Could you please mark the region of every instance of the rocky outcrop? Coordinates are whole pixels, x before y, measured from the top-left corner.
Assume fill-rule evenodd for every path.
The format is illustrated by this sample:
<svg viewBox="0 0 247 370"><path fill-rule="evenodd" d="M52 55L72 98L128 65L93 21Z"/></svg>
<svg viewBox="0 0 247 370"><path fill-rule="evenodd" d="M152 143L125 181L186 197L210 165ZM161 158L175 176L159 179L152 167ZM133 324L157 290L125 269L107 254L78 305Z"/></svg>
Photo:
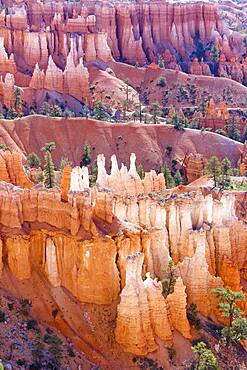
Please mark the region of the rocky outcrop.
<svg viewBox="0 0 247 370"><path fill-rule="evenodd" d="M126 274L126 284L120 295L121 301L118 307L117 320L115 334L117 342L121 344L126 351L139 355L144 355L150 352L155 351L158 347L154 339L155 335L164 340L171 340L172 338L170 326L167 314L167 308L165 300L162 295L162 291L161 284L154 280L148 275L144 283L141 277L142 267L144 256L142 253L136 253L127 257Z"/></svg>
<svg viewBox="0 0 247 370"><path fill-rule="evenodd" d="M212 315L213 311L216 309L215 304L215 300L213 295L212 290L217 287L223 286L223 281L219 278L210 275L206 259L205 244L205 236L202 234L198 234L198 240L196 250L192 257L185 257L182 263L179 264L179 269L184 283L186 287L186 291L188 296L188 302L193 303L197 305L198 309L203 315L208 316Z"/></svg>
<svg viewBox="0 0 247 370"><path fill-rule="evenodd" d="M171 4L151 1L120 4L109 4L105 2L69 4L61 0L53 6L49 3L29 2L18 4L10 0L1 13L0 32L0 71L3 77L9 73L18 86L25 88L24 95L26 105L41 105L40 94L45 94L44 90L61 94L65 103L68 96L91 106L100 99L103 88L99 88L97 94L89 86L95 78L95 72L89 68L93 65L96 70L104 73L106 69L117 61L117 68L122 69L122 62L138 66L151 66L148 70L153 69L159 70L157 63L159 56L163 56L165 68L181 71L189 71L195 75L211 76L209 56L205 56L205 61L196 59L191 64L190 55L197 50L199 41L204 46L213 42L219 47L221 54L219 66L219 75L228 77L245 84L247 73L246 61L243 57L242 36L236 32L232 34L223 26L216 6L212 4ZM111 105L115 108L124 100L121 86L117 87L119 80L115 77L110 84L121 96L105 93L117 102ZM79 111L78 103L73 100L69 102L75 111ZM7 107L11 107L10 97L2 101ZM121 80L126 80L126 75ZM8 77L6 84L10 82Z"/></svg>
<svg viewBox="0 0 247 370"><path fill-rule="evenodd" d="M174 288L174 292L168 295L167 300L168 307L169 309L169 313L173 327L179 332L186 338L191 338L190 327L187 317L186 312L187 300L187 296L185 290L186 286L183 283L181 277L178 277L175 284Z"/></svg>
<svg viewBox="0 0 247 370"><path fill-rule="evenodd" d="M22 154L17 152L3 151L4 150L0 151L0 181L4 181L12 184L18 186L25 188L31 188L33 185L32 181L30 180L25 172L22 162Z"/></svg>
<svg viewBox="0 0 247 370"><path fill-rule="evenodd" d="M204 175L204 171L207 161L201 154L197 153L196 154L190 153L186 158L184 161L184 164L187 182L190 184L192 182L198 179Z"/></svg>

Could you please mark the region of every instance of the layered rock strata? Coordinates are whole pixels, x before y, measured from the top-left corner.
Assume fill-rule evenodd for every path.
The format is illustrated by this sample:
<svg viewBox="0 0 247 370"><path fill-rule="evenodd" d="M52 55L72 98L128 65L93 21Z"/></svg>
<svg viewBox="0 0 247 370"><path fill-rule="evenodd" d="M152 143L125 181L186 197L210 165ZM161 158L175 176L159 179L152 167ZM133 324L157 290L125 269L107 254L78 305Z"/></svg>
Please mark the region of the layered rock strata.
<svg viewBox="0 0 247 370"><path fill-rule="evenodd" d="M154 339L155 335L164 340L171 340L172 336L169 322L167 314L167 308L165 300L162 295L161 285L154 280L152 280L149 275L144 283L142 279L142 266L144 258L143 253L135 253L127 257L126 274L126 284L121 293L121 301L118 307L116 329L115 333L117 342L121 344L126 351L139 355L144 355L150 352L155 351L158 347Z"/></svg>
<svg viewBox="0 0 247 370"><path fill-rule="evenodd" d="M87 168L65 168L62 177L62 190L56 189L51 190L34 188L28 189L1 182L0 193L0 271L3 277L8 270L18 281L31 281L33 274L39 272L48 286L63 287L82 303L111 304L121 295L117 319L116 338L125 350L140 355L144 355L157 349L156 336L170 343L172 339L172 329L178 330L185 338L190 338L190 330L186 315L186 304L196 303L200 313L214 318L217 314L217 304L212 293L212 288L225 285L235 290L245 290L241 285L241 279L246 279L247 274L246 261L247 227L235 216L234 193L228 192L218 193L207 191L199 191L177 193L165 189L155 177L145 176L144 181L137 177L135 166L135 156L132 154L130 168L123 171L122 186L118 185L119 170L113 157L113 166L110 176L106 171L104 158L101 154L98 159L98 171L97 185L90 190ZM162 280L170 258L174 260L178 277L173 292L164 300L161 285L157 279ZM13 178L9 173L9 182ZM141 280L146 274L146 281ZM11 155L8 151L3 155Z"/></svg>

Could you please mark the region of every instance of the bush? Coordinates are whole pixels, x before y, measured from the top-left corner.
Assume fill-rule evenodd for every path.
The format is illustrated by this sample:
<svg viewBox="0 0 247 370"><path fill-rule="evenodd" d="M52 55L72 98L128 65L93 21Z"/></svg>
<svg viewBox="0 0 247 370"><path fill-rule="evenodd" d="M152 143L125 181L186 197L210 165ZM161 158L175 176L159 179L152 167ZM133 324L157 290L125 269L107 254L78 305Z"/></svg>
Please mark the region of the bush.
<svg viewBox="0 0 247 370"><path fill-rule="evenodd" d="M0 323L4 323L6 320L6 313L5 315L4 311L0 310Z"/></svg>
<svg viewBox="0 0 247 370"><path fill-rule="evenodd" d="M19 311L22 315L26 317L29 316L31 307L31 303L28 299L22 298L19 300L20 306L20 307Z"/></svg>
<svg viewBox="0 0 247 370"><path fill-rule="evenodd" d="M30 153L27 157L27 165L31 168L38 168L40 165L40 160L37 154L33 152L34 153Z"/></svg>
<svg viewBox="0 0 247 370"><path fill-rule="evenodd" d="M167 83L166 78L164 77L160 77L159 82L158 80L157 86L161 87L165 87Z"/></svg>
<svg viewBox="0 0 247 370"><path fill-rule="evenodd" d="M173 348L168 348L168 355L171 362L175 357L176 355L176 350Z"/></svg>
<svg viewBox="0 0 247 370"><path fill-rule="evenodd" d="M190 323L195 329L199 330L201 328L201 324L200 320L197 315L198 314L197 309L197 305L193 303L187 307L187 317Z"/></svg>
<svg viewBox="0 0 247 370"><path fill-rule="evenodd" d="M14 309L14 304L12 303L8 303L7 306L10 312L11 311Z"/></svg>
<svg viewBox="0 0 247 370"><path fill-rule="evenodd" d="M38 326L38 322L37 321L32 319L33 320L28 320L27 323L27 329L30 330L37 330Z"/></svg>

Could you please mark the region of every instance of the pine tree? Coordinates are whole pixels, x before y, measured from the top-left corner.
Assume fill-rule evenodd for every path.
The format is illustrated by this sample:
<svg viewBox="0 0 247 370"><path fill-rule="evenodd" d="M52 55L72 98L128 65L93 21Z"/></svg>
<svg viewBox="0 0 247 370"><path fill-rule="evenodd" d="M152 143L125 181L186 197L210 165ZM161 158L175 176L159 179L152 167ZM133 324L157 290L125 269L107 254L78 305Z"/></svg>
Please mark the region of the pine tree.
<svg viewBox="0 0 247 370"><path fill-rule="evenodd" d="M151 116L152 114L152 119L154 124L157 124L157 120L159 115L161 114L160 107L158 103L153 103L150 110Z"/></svg>
<svg viewBox="0 0 247 370"><path fill-rule="evenodd" d="M142 164L139 164L137 167L137 172L141 179L144 179L145 175L145 172Z"/></svg>
<svg viewBox="0 0 247 370"><path fill-rule="evenodd" d="M105 105L100 101L101 102L97 102L94 108L94 118L98 120L104 121L108 121L110 118L110 117L109 113L108 113Z"/></svg>
<svg viewBox="0 0 247 370"><path fill-rule="evenodd" d="M244 144L246 140L247 142L247 125L245 125L241 139L241 140Z"/></svg>
<svg viewBox="0 0 247 370"><path fill-rule="evenodd" d="M177 186L183 183L183 179L179 170L177 170L174 176L174 180L176 185Z"/></svg>
<svg viewBox="0 0 247 370"><path fill-rule="evenodd" d="M173 188L175 186L175 182L171 174L171 172L168 166L166 164L161 166L160 172L163 173L163 174L165 178L166 186L169 190L169 188Z"/></svg>
<svg viewBox="0 0 247 370"><path fill-rule="evenodd" d="M221 164L219 160L216 156L212 156L209 160L206 166L206 172L208 176L213 178L214 182L214 187L217 187L220 182L221 170Z"/></svg>
<svg viewBox="0 0 247 370"><path fill-rule="evenodd" d="M172 259L171 259L168 264L168 267L162 270L166 274L166 277L161 281L162 285L162 293L165 299L169 294L173 293L175 284L178 277L175 272L174 263Z"/></svg>
<svg viewBox="0 0 247 370"><path fill-rule="evenodd" d="M40 165L40 159L37 154L33 152L34 153L30 153L27 157L27 165L31 168L38 168Z"/></svg>
<svg viewBox="0 0 247 370"><path fill-rule="evenodd" d="M158 64L160 68L164 68L165 67L164 60L163 56L161 55L159 55L158 58Z"/></svg>
<svg viewBox="0 0 247 370"><path fill-rule="evenodd" d="M243 39L243 44L246 49L247 52L247 37L246 35Z"/></svg>
<svg viewBox="0 0 247 370"><path fill-rule="evenodd" d="M210 59L213 63L217 63L219 62L220 52L218 46L214 44L211 48L210 53Z"/></svg>
<svg viewBox="0 0 247 370"><path fill-rule="evenodd" d="M224 127L226 127L227 133L229 138L236 141L240 141L241 137L240 133L239 126L236 122L232 121L231 121Z"/></svg>
<svg viewBox="0 0 247 370"><path fill-rule="evenodd" d="M213 73L216 77L218 74L218 67L219 63L220 51L217 45L213 45L210 51L210 59L212 64L211 67Z"/></svg>
<svg viewBox="0 0 247 370"><path fill-rule="evenodd" d="M83 148L83 154L82 159L80 163L80 167L87 166L91 163L92 159L92 150L91 145L87 144L85 144Z"/></svg>
<svg viewBox="0 0 247 370"><path fill-rule="evenodd" d="M234 292L228 288L224 288L220 287L213 289L213 293L216 295L220 302L219 305L220 311L221 309L222 316L229 319L229 325L222 330L222 335L229 344L230 340L237 337L237 329L240 328L241 330L241 338L244 333L244 330L246 326L246 321L241 322L237 321L234 325L235 320L238 319L247 320L242 317L244 313L237 305L237 302L243 301L245 297L242 292ZM247 339L247 336L244 338Z"/></svg>
<svg viewBox="0 0 247 370"><path fill-rule="evenodd" d="M41 337L40 333L38 332L35 337L34 340L34 347L32 351L32 355L34 362L36 366L41 366L43 358L44 358L44 352L43 352L45 348L43 343Z"/></svg>
<svg viewBox="0 0 247 370"><path fill-rule="evenodd" d="M70 166L71 168L72 164L71 161L67 158L69 157L65 157L61 159L60 164L60 171L63 172L64 168L68 166Z"/></svg>
<svg viewBox="0 0 247 370"><path fill-rule="evenodd" d="M203 342L198 342L197 344L192 347L192 349L197 355L197 363L195 369L198 370L217 370L218 368L217 364L217 360L211 350L207 349L205 343Z"/></svg>
<svg viewBox="0 0 247 370"><path fill-rule="evenodd" d="M54 150L55 150L56 146L54 142L49 142L51 143L46 143L42 150L45 151L45 156L44 175L44 183L47 188L53 188L55 184L55 179L54 164L52 158L51 152Z"/></svg>
<svg viewBox="0 0 247 370"><path fill-rule="evenodd" d="M15 110L18 112L22 111L21 110L22 105L21 100L21 89L18 87L16 87L14 92L15 98Z"/></svg>
<svg viewBox="0 0 247 370"><path fill-rule="evenodd" d="M177 130L184 130L184 124L181 118L181 116L180 118L177 112L173 115L171 122L172 125L174 125L174 128Z"/></svg>
<svg viewBox="0 0 247 370"><path fill-rule="evenodd" d="M230 160L228 158L224 158L221 163L221 185L223 188L224 189L230 186L231 181L232 169Z"/></svg>

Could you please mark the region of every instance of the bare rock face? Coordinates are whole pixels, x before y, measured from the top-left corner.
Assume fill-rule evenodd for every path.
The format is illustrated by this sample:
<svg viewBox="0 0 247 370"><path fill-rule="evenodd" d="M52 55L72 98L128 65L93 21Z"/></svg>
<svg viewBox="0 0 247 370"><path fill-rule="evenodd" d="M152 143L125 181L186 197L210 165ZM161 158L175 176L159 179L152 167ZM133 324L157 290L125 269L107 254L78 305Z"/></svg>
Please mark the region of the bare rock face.
<svg viewBox="0 0 247 370"><path fill-rule="evenodd" d="M148 274L145 283L141 277L141 273L144 257L143 253L135 253L127 257L126 274L126 284L120 295L121 301L118 307L116 331L115 331L116 341L121 344L126 351L139 355L144 355L150 352L155 351L158 347L154 339L155 335L164 340L171 340L172 336L169 322L167 314L167 309L165 300L162 295L162 285L155 280L152 280Z"/></svg>
<svg viewBox="0 0 247 370"><path fill-rule="evenodd" d="M6 274L22 286L39 276L48 291L63 291L64 295L73 296L74 304L87 303L99 305L110 305L120 299L117 311L115 337L124 350L141 356L158 349L156 337L166 342L165 347L172 343L172 329L178 330L185 338L192 338L186 314L187 303L196 303L200 314L214 318L218 315L212 288L228 285L232 290L242 290L241 281L247 277L246 259L247 227L235 214L235 192L221 192L199 189L191 191L188 186L178 192L165 188L164 179L150 171L142 180L137 173L134 154L131 155L129 170L124 166L119 170L116 156L112 158L111 174L106 172L104 155L98 156L98 177L96 186L89 189L89 176L86 167L65 168L62 175L61 189L28 188L30 184L23 169L20 155L6 151L1 153L0 160L0 194L0 284L5 282ZM160 282L171 257L174 261L178 276L173 293L164 299ZM146 280L141 279L146 275Z"/></svg>
<svg viewBox="0 0 247 370"><path fill-rule="evenodd" d="M172 334L168 317L167 304L162 294L162 287L161 283L156 280L158 279L151 279L149 273L147 273L146 280L144 281L144 285L147 292L148 301L149 305L150 312L151 324L155 334L161 339L167 341L172 340Z"/></svg>
<svg viewBox="0 0 247 370"><path fill-rule="evenodd" d="M111 4L103 1L86 3L78 2L71 4L61 0L54 4L28 1L20 4L10 0L1 13L0 26L0 70L3 74L10 73L20 86L27 88L26 93L31 94L33 90L45 89L70 96L83 103L92 104L88 78L93 79L93 72L90 76L87 66L93 63L99 69L105 70L106 66L114 60L135 65L144 66L148 63L157 63L158 55L164 55L165 68L181 70L180 61L181 57L192 74L210 76L211 72L206 62L195 60L191 65L189 57L196 48L195 39L199 37L200 41L205 45L210 42L216 43L227 59L227 63L220 62L220 71L235 80L242 82L246 81L246 61L240 62L236 59L234 51L238 54L241 50L243 37L239 34L233 35L223 26L218 13L216 4L171 4L160 1L156 2L150 1L146 2L116 3ZM9 98L2 102L10 104Z"/></svg>
<svg viewBox="0 0 247 370"><path fill-rule="evenodd" d="M198 242L197 247L195 253L192 257L185 257L182 263L178 265L180 270L181 276L186 286L186 290L188 295L188 303L195 303L202 314L206 316L210 315L215 308L214 305L215 301L213 299L212 289L218 287L223 286L223 282L220 278L212 277L208 271L208 266L206 260L205 251L205 247L203 235L198 235Z"/></svg>
<svg viewBox="0 0 247 370"><path fill-rule="evenodd" d="M129 170L122 164L120 171L115 154L111 158L111 172L109 176L107 173L105 167L105 159L104 155L98 155L97 160L98 173L97 182L98 186L103 188L107 187L113 190L116 195L121 196L135 196L143 194L146 195L151 192L160 191L165 189L165 180L163 174L157 175L155 171L150 171L149 173L145 173L145 177L142 181L140 177L137 172L135 163L136 161L136 156L133 152L130 157L130 166Z"/></svg>
<svg viewBox="0 0 247 370"><path fill-rule="evenodd" d="M168 308L171 321L173 327L178 331L186 338L191 338L190 327L186 314L187 297L185 290L186 286L183 284L183 280L179 277L178 277L175 284L173 293L168 295L167 300Z"/></svg>
<svg viewBox="0 0 247 370"><path fill-rule="evenodd" d="M30 180L25 172L22 162L22 157L21 153L15 152L4 151L0 151L0 180L3 181L8 182L21 187L26 188L31 188L33 185L32 181Z"/></svg>
<svg viewBox="0 0 247 370"><path fill-rule="evenodd" d="M19 236L12 238L8 238L6 242L6 246L8 258L8 265L11 271L17 278L22 279L27 279L31 277L31 267L29 253L30 255L29 244L28 239L22 238L24 237L17 237Z"/></svg>
<svg viewBox="0 0 247 370"><path fill-rule="evenodd" d="M141 273L144 255L140 253L137 253L127 257L126 278L126 284L121 294L121 301L118 307L116 331L115 332L116 341L121 344L126 351L139 355L143 355L156 350L158 347L154 339L154 335L151 324L147 294L144 284L141 277Z"/></svg>
<svg viewBox="0 0 247 370"><path fill-rule="evenodd" d="M207 162L205 158L203 158L203 156L198 153L194 154L191 153L191 154L187 156L186 160L184 162L185 169L186 173L186 177L189 184L190 183L196 180L202 176L203 176L205 167Z"/></svg>

